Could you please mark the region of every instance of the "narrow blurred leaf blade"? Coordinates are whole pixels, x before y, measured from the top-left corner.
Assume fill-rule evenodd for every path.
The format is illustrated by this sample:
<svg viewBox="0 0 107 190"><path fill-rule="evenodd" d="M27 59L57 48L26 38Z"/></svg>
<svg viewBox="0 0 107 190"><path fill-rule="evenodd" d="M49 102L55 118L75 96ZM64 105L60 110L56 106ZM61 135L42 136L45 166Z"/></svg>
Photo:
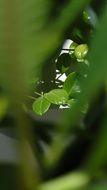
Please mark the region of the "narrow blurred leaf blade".
<svg viewBox="0 0 107 190"><path fill-rule="evenodd" d="M0 120L2 120L7 113L8 105L9 107L9 102L7 98L5 97L0 96Z"/></svg>
<svg viewBox="0 0 107 190"><path fill-rule="evenodd" d="M71 89L74 84L76 80L76 73L74 72L72 73L70 73L64 83L63 88L63 89L67 91L68 95L70 93Z"/></svg>

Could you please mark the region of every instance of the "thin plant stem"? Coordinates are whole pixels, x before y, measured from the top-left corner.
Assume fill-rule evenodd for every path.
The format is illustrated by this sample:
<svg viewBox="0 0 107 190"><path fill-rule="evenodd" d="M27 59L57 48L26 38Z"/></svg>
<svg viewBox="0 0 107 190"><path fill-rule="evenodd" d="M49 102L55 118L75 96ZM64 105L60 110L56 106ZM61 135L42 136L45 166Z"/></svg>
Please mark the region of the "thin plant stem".
<svg viewBox="0 0 107 190"><path fill-rule="evenodd" d="M35 91L34 93L37 95L42 96L44 94L41 94Z"/></svg>
<svg viewBox="0 0 107 190"><path fill-rule="evenodd" d="M32 96L28 96L26 97L34 100L36 100L36 98Z"/></svg>

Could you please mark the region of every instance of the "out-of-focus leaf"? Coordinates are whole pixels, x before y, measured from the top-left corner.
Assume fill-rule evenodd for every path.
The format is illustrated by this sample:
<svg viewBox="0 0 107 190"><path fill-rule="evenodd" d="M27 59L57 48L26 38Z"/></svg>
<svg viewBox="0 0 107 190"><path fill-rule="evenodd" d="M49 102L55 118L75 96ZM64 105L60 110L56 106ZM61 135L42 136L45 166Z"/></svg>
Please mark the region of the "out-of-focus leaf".
<svg viewBox="0 0 107 190"><path fill-rule="evenodd" d="M78 81L77 79L74 83L74 84L71 89L70 92L70 97L75 97L75 99L77 95L78 97L78 93L79 95L81 91L80 86Z"/></svg>
<svg viewBox="0 0 107 190"><path fill-rule="evenodd" d="M35 77L31 79L29 83L32 85L34 84L38 84L36 83L40 80L39 79L38 77Z"/></svg>
<svg viewBox="0 0 107 190"><path fill-rule="evenodd" d="M105 85L105 80L107 77L107 36L106 38L107 32L107 6L104 7L102 17L100 21L100 27L97 28L97 31L95 36L92 42L91 49L88 56L90 66L88 70L88 74L87 78L82 78L80 82L81 89L82 91L78 97L78 98L77 102L73 105L72 109L68 110L68 111L64 119L62 119L62 125L66 127L63 127L64 132L69 136L69 129L71 132L71 126L74 127L78 120L79 119L81 119L81 106L83 106L85 102L89 102L93 99L94 99L101 87ZM93 157L95 157L93 163L93 167L95 162L96 164L96 160L98 161L96 165L95 164L95 168L94 172L96 172L96 168L98 168L104 163L107 153L107 149L104 150L104 147L107 146L107 144L104 144L105 142L107 143L107 134L105 131L105 138L101 141L103 141L102 144L99 149L97 147L98 154L96 155L101 155L100 160L96 159L95 155L95 153ZM54 142L53 143L52 147L54 151L55 151L55 147L54 149L53 147L57 146L56 147L60 145L60 148L64 149L66 147L61 146L61 144L58 140ZM57 158L57 160L60 156L60 154L58 152L56 156ZM102 150L102 154L100 153ZM90 166L91 168L91 164L90 162ZM53 163L55 162L53 161L52 161Z"/></svg>
<svg viewBox="0 0 107 190"><path fill-rule="evenodd" d="M68 125L68 129L66 127L65 131L67 129L69 132L69 128L71 125L74 126L76 122L81 116L80 109L82 105L84 105L85 102L89 102L93 99L94 99L97 94L100 90L105 84L105 80L107 77L107 40L106 36L107 32L107 23L106 25L107 19L107 5L103 11L102 17L100 21L100 26L97 30L96 36L95 37L92 43L91 50L89 53L89 60L90 66L88 70L88 75L86 79L81 79L81 84L82 92L79 97L77 102L71 111L67 114L66 119L66 126ZM91 174L94 175L102 165L106 162L107 156L107 126L106 128L107 123L107 119L105 117L104 119L104 123L103 121L104 129L102 125L102 130L101 135L99 138L99 142L97 142L96 146L92 153L92 156L89 162L89 167L91 171ZM103 46L103 51L102 49Z"/></svg>
<svg viewBox="0 0 107 190"><path fill-rule="evenodd" d="M68 106L69 106L71 109L73 105L74 105L76 101L75 99L71 99L67 101Z"/></svg>
<svg viewBox="0 0 107 190"><path fill-rule="evenodd" d="M73 123L76 122L77 118L75 117L80 117L80 115L78 111L79 109L79 105L81 108L81 104L88 100L89 101L93 98L94 98L97 93L100 89L105 83L105 79L107 78L107 74L106 72L107 66L106 62L107 58L107 40L106 36L107 28L106 21L107 23L107 5L103 11L103 14L101 19L100 22L101 27L98 28L96 34L95 38L94 38L92 43L90 52L89 53L88 58L90 65L90 66L87 73L88 75L86 79L82 78L80 81L82 92L74 109L69 116L69 114L68 113L68 118L70 115L70 118L66 120L69 121L70 119L70 125L71 127L71 122ZM72 122L71 119L71 114L73 115L72 120ZM102 48L103 46L103 50L102 52ZM75 113L77 112L78 114Z"/></svg>
<svg viewBox="0 0 107 190"><path fill-rule="evenodd" d="M77 66L76 69L77 74L78 72L79 77L83 77L86 78L87 77L87 73L89 68L89 64L87 60L81 62L80 63L79 61Z"/></svg>
<svg viewBox="0 0 107 190"><path fill-rule="evenodd" d="M107 40L106 36L107 28L106 22L107 18L107 5L103 11L103 13L102 18L100 22L100 27L99 27L95 37L93 40L92 46L91 47L91 51L89 53L88 58L90 65L89 69L88 70L88 76L85 81L84 79L82 82L83 83L82 85L84 90L85 96L91 97L92 99L92 95L96 93L101 86L103 85L105 80L107 76L106 72L107 66L106 62L107 58L107 51L106 53L107 45ZM103 50L102 48L103 46Z"/></svg>
<svg viewBox="0 0 107 190"><path fill-rule="evenodd" d="M101 180L103 181L99 182L98 181L94 184L90 186L89 186L88 190L106 190L107 189L107 185L106 180Z"/></svg>
<svg viewBox="0 0 107 190"><path fill-rule="evenodd" d="M83 11L83 19L85 22L89 24L93 27L95 27L96 26L98 22L97 15L96 15L94 10L90 7L89 7Z"/></svg>
<svg viewBox="0 0 107 190"><path fill-rule="evenodd" d="M72 73L70 73L64 83L63 88L63 89L67 91L68 95L69 94L76 80L76 73L74 72Z"/></svg>
<svg viewBox="0 0 107 190"><path fill-rule="evenodd" d="M64 176L60 177L56 179L45 183L41 185L40 184L39 190L76 190L80 188L81 189L85 187L88 183L89 182L89 178L85 173L79 172L73 172L75 173L68 174Z"/></svg>
<svg viewBox="0 0 107 190"><path fill-rule="evenodd" d="M69 99L67 103L68 105L72 110L72 108L75 104L77 101L76 99L70 99L70 101ZM88 108L88 104L84 104L80 109L81 112L85 114L87 112Z"/></svg>
<svg viewBox="0 0 107 190"><path fill-rule="evenodd" d="M72 0L74 1L70 1L68 5L63 9L61 14L59 18L58 17L58 21L57 24L56 24L59 29L60 30L64 30L67 26L68 28L69 23L72 23L84 7L88 5L92 0L83 0L79 1L77 0Z"/></svg>
<svg viewBox="0 0 107 190"><path fill-rule="evenodd" d="M9 102L7 98L2 96L0 96L0 120L6 115L9 104Z"/></svg>

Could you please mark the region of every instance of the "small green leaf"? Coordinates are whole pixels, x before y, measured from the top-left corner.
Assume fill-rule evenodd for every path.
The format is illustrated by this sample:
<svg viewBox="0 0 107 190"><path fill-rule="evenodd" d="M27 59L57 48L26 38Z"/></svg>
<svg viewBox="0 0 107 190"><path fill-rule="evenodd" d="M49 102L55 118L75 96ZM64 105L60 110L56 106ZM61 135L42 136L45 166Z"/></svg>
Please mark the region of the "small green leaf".
<svg viewBox="0 0 107 190"><path fill-rule="evenodd" d="M47 99L44 98L44 96L42 96L40 97L34 101L32 107L34 112L38 114L39 115L43 115L49 108L51 104L50 103Z"/></svg>
<svg viewBox="0 0 107 190"><path fill-rule="evenodd" d="M63 89L67 91L68 95L70 93L71 89L73 86L76 80L76 74L77 73L73 72L71 73L70 73L64 83L63 88Z"/></svg>
<svg viewBox="0 0 107 190"><path fill-rule="evenodd" d="M80 44L82 45L78 45L75 49L74 53L77 59L84 59L88 52L88 48L87 44Z"/></svg>
<svg viewBox="0 0 107 190"><path fill-rule="evenodd" d="M48 93L44 94L44 97L49 101L54 104L61 105L61 104L65 104L68 99L68 95L66 91L63 89L55 89L53 90Z"/></svg>
<svg viewBox="0 0 107 190"><path fill-rule="evenodd" d="M69 48L72 50L76 50L74 49L79 45L75 42L72 42Z"/></svg>

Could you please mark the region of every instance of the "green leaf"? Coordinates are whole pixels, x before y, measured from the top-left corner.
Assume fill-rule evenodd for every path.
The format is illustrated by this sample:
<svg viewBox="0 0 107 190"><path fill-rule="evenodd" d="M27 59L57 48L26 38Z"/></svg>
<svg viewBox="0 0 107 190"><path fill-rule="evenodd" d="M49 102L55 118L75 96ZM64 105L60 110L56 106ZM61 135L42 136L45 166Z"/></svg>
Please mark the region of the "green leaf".
<svg viewBox="0 0 107 190"><path fill-rule="evenodd" d="M76 50L74 49L79 45L75 42L72 42L69 48L72 50Z"/></svg>
<svg viewBox="0 0 107 190"><path fill-rule="evenodd" d="M67 103L69 107L70 108L72 109L73 106L75 106L75 103L78 101L75 99L70 99L70 101L69 99ZM88 108L88 104L87 103L83 105L82 106L80 109L81 112L85 114L87 113Z"/></svg>
<svg viewBox="0 0 107 190"><path fill-rule="evenodd" d="M66 91L63 89L55 89L53 90L48 93L44 94L44 97L49 101L54 104L61 105L61 104L65 104L68 99L68 95Z"/></svg>
<svg viewBox="0 0 107 190"><path fill-rule="evenodd" d="M85 61L79 62L78 63L77 68L76 66L76 71L79 77L85 77L86 79L89 67L89 63L86 59Z"/></svg>
<svg viewBox="0 0 107 190"><path fill-rule="evenodd" d="M69 94L71 97L75 97L75 99L78 95L78 93L79 95L81 91L80 87L79 82L77 79L74 83L74 84L71 89Z"/></svg>
<svg viewBox="0 0 107 190"><path fill-rule="evenodd" d="M41 184L39 189L42 190L71 190L84 189L84 187L88 184L90 179L89 179L88 175L80 171L81 172L75 172L69 173L65 175L49 181L42 184Z"/></svg>
<svg viewBox="0 0 107 190"><path fill-rule="evenodd" d="M47 99L43 98L45 97L43 96L41 97L40 97L34 101L32 107L34 112L38 114L39 115L43 115L46 111L47 113L47 111L49 108L51 104L50 103Z"/></svg>
<svg viewBox="0 0 107 190"><path fill-rule="evenodd" d="M76 80L76 74L77 73L73 72L71 73L70 73L64 83L63 88L63 89L67 91L68 95L70 93L71 89L73 86Z"/></svg>
<svg viewBox="0 0 107 190"><path fill-rule="evenodd" d="M78 45L75 49L74 53L77 59L84 59L88 52L88 48L87 44L81 44L79 45Z"/></svg>

